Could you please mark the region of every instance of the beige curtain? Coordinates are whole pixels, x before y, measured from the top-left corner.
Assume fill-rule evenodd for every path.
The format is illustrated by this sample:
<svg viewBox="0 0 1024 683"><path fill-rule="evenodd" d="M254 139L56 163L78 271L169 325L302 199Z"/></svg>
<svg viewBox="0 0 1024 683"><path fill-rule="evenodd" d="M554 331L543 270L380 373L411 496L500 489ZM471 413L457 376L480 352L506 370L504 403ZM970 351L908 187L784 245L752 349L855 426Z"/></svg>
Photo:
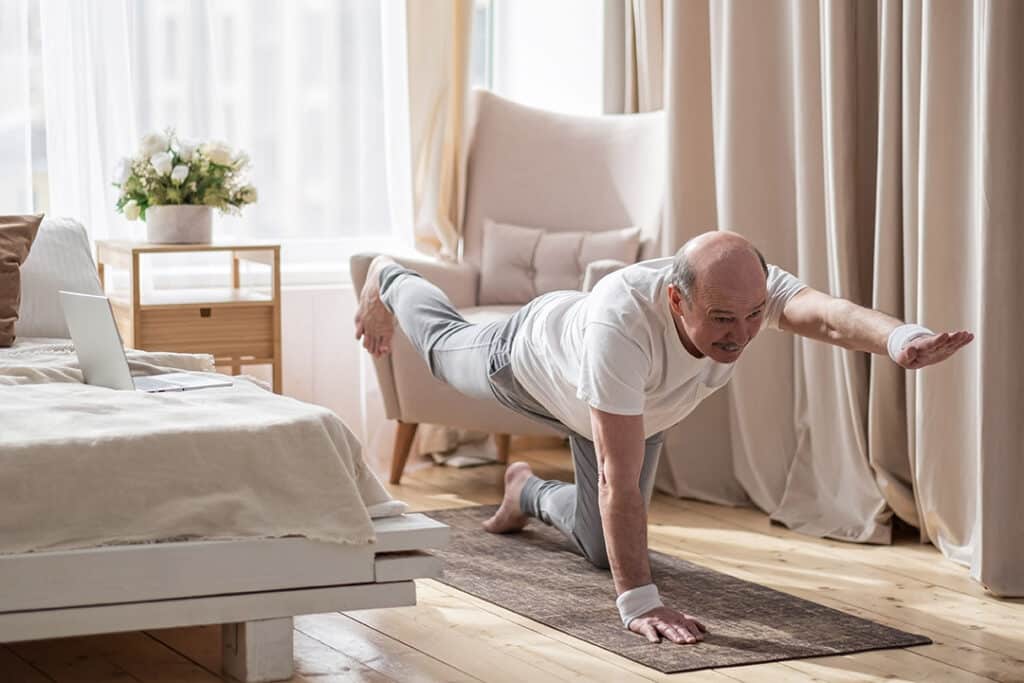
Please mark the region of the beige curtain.
<svg viewBox="0 0 1024 683"><path fill-rule="evenodd" d="M410 119L414 188L415 244L420 251L449 260L457 260L461 227L461 203L465 178L464 157L468 120L466 109L469 89L469 67L473 0L407 0Z"/></svg>
<svg viewBox="0 0 1024 683"><path fill-rule="evenodd" d="M971 567L972 575L998 594L1024 595L1024 532L1021 528L1024 431L1019 416L1024 380L1012 340L1024 333L1018 300L1023 287L1024 151L1020 124L1024 115L1024 4L1008 0L962 2L717 2L682 0L666 6L666 103L670 124L670 179L663 244L675 245L712 224L750 236L770 258L817 288L937 329L969 328L978 334L975 343L948 363L915 373L904 372L884 357L869 357L766 331L740 364L728 392L725 414L693 415L681 429L718 439L692 437L705 453L687 452L685 438L669 453L660 483L687 483L686 495L719 499L741 490L777 520L809 534L856 541L887 542L892 512L914 524L948 556Z"/></svg>
<svg viewBox="0 0 1024 683"><path fill-rule="evenodd" d="M655 111L667 106L668 97L676 97L688 101L695 91L710 103L710 68L706 66L710 54L707 43L691 40L666 41L665 10L675 0L605 0L605 113L616 114ZM686 421L667 431L656 482L657 488L676 496L700 498L721 504L740 505L750 501L732 470L728 397L723 391L704 401ZM673 227L661 234L659 242L645 257L672 255L689 238L716 226L714 176L704 172L713 165L710 108L675 107L676 115L668 132L671 149L685 148L688 154L671 156L669 177L684 179L666 201L667 224ZM665 59L703 60L707 69L687 69L674 84L666 81ZM671 50L682 50L686 54L666 55ZM707 25L705 4L703 25Z"/></svg>
<svg viewBox="0 0 1024 683"><path fill-rule="evenodd" d="M671 255L689 239L718 225L714 163L709 8L707 2L669 2L665 29L666 41L665 106L668 117L668 184L659 253L663 256ZM677 496L698 498L722 504L740 505L750 502L746 491L734 472L730 431L729 393L722 389L708 398L684 421L666 432L656 483L659 489Z"/></svg>
<svg viewBox="0 0 1024 683"><path fill-rule="evenodd" d="M407 0L410 133L414 179L414 239L418 250L445 260L457 260L460 246L462 205L465 181L465 149L468 124L469 65L472 34L472 0ZM487 434L454 429L439 425L420 425L413 450L417 454L449 452L462 443L484 439Z"/></svg>
<svg viewBox="0 0 1024 683"><path fill-rule="evenodd" d="M655 111L663 108L664 40L664 0L605 0L605 20L604 113L633 113Z"/></svg>

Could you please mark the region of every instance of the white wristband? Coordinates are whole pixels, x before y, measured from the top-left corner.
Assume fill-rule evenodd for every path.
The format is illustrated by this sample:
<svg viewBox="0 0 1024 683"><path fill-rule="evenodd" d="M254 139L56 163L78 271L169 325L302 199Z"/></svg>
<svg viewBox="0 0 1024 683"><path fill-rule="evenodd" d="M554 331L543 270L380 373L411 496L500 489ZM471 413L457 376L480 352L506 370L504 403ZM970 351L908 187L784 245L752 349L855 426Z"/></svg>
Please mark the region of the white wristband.
<svg viewBox="0 0 1024 683"><path fill-rule="evenodd" d="M657 587L652 583L625 591L617 598L616 602L623 624L628 628L631 621L636 618L655 608L663 606Z"/></svg>
<svg viewBox="0 0 1024 683"><path fill-rule="evenodd" d="M894 329L890 334L888 338L887 347L890 358L895 362L897 359L897 355L904 347L909 342L917 338L934 334L931 330L922 326L915 324L904 324Z"/></svg>

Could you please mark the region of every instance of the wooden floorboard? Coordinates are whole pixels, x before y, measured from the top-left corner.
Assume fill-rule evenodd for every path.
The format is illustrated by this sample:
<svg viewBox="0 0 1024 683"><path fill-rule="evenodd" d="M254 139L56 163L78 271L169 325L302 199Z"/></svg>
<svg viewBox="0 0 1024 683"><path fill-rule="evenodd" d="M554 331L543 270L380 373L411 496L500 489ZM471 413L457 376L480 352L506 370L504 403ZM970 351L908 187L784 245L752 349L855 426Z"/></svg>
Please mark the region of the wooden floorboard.
<svg viewBox="0 0 1024 683"><path fill-rule="evenodd" d="M927 634L936 645L669 675L662 674L436 581L418 581L418 606L298 617L295 621L295 683L367 682L582 681L672 681L728 683L732 681L821 681L835 683L870 681L1024 681L1024 601L994 599L969 577L967 570L943 558L934 548L906 538L891 546L867 546L805 537L772 523L759 511L679 500L659 495L651 508L651 547L729 574L905 630ZM119 681L200 683L220 679L220 627L200 627L0 645L0 681L50 682ZM413 466L393 493L419 511L500 502L503 470L497 466L460 469ZM527 459L540 477L572 480L568 450L556 439L513 439L513 459Z"/></svg>
<svg viewBox="0 0 1024 683"><path fill-rule="evenodd" d="M6 646L0 644L0 681L16 681L24 683L49 683L53 681L52 677L46 675L17 655Z"/></svg>

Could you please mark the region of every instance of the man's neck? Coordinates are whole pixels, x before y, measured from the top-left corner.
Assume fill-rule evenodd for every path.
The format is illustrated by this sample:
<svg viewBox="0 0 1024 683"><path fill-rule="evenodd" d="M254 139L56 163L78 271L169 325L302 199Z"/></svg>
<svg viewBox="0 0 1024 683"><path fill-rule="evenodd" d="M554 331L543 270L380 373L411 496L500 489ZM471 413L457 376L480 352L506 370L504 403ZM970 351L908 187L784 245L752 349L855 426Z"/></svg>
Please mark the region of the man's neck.
<svg viewBox="0 0 1024 683"><path fill-rule="evenodd" d="M692 356L699 359L703 359L706 356L698 350L686 333L681 318L675 315L671 316L676 328L677 334L682 344L688 353Z"/></svg>

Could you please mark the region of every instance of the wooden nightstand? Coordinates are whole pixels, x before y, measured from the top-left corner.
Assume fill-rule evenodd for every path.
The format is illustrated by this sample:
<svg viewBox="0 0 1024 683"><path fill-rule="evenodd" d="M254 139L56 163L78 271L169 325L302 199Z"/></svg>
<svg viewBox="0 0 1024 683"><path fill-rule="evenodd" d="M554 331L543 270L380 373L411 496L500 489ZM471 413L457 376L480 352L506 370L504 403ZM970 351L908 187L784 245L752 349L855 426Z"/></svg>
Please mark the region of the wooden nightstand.
<svg viewBox="0 0 1024 683"><path fill-rule="evenodd" d="M153 244L116 241L98 241L97 246L97 264L100 282L110 299L119 329L126 346L140 350L212 354L218 367L237 375L245 365L268 365L272 367L274 392L281 393L280 246L275 244ZM226 286L213 289L151 289L143 287L142 265L150 256L195 252L225 254L224 278ZM269 266L269 276L256 283L243 283L242 261ZM127 279L118 280L123 286L107 287L111 269L127 269Z"/></svg>

